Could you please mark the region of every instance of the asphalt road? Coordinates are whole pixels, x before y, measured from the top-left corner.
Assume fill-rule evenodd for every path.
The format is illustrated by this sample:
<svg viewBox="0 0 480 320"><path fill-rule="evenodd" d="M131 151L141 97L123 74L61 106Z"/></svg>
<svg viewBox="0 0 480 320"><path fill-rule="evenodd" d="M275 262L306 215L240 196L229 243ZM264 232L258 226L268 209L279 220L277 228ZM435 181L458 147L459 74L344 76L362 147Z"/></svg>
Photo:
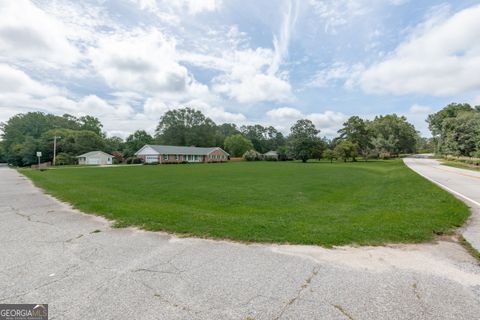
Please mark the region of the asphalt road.
<svg viewBox="0 0 480 320"><path fill-rule="evenodd" d="M447 240L429 244L327 249L311 246L265 245L248 245L230 242L176 237L164 233L139 231L134 229L111 229L109 222L95 216L80 213L44 194L25 178L12 169L0 167L0 303L49 303L50 319L353 319L478 319L480 314L480 266L458 243Z"/></svg>
<svg viewBox="0 0 480 320"><path fill-rule="evenodd" d="M416 157L403 159L406 165L424 177L430 180L451 193L467 204L472 209L472 215L469 221L461 231L465 239L471 243L480 252L480 172L465 169L461 169L443 165L437 160L419 156Z"/></svg>

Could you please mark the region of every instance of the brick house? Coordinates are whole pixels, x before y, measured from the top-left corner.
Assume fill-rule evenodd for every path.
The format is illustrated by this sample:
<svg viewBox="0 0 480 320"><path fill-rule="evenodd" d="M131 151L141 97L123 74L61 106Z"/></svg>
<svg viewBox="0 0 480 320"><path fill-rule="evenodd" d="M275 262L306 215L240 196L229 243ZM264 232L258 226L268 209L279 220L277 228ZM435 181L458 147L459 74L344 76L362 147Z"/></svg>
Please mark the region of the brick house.
<svg viewBox="0 0 480 320"><path fill-rule="evenodd" d="M177 146L155 145L145 145L135 153L136 156L142 159L144 163L177 163L188 162L195 163L218 162L223 162L228 160L229 154L220 148L216 147L205 148L201 147L187 147Z"/></svg>

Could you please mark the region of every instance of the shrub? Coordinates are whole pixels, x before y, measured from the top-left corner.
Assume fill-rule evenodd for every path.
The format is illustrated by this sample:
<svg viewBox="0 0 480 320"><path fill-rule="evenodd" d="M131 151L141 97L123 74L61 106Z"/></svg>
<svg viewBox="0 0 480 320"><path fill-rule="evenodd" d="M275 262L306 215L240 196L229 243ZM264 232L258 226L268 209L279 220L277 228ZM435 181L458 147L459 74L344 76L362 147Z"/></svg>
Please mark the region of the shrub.
<svg viewBox="0 0 480 320"><path fill-rule="evenodd" d="M76 164L77 162L77 161L76 157L68 155L69 154L63 153L59 153L58 155L57 153L55 164L58 165L67 165Z"/></svg>
<svg viewBox="0 0 480 320"><path fill-rule="evenodd" d="M128 164L141 164L143 162L141 158L135 157L130 157L125 160L125 162Z"/></svg>
<svg viewBox="0 0 480 320"><path fill-rule="evenodd" d="M383 152L379 153L379 158L383 160L387 160L391 158L391 154L388 152Z"/></svg>
<svg viewBox="0 0 480 320"><path fill-rule="evenodd" d="M248 151L243 154L243 158L247 161L255 161L262 160L262 155L253 149Z"/></svg>

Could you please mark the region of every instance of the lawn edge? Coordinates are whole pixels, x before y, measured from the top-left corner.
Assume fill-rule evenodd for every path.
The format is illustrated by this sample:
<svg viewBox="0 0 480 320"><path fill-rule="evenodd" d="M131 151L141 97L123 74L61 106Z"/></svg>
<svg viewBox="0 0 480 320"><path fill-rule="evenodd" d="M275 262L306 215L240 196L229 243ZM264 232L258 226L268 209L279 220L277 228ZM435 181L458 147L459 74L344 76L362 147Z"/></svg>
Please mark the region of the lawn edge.
<svg viewBox="0 0 480 320"><path fill-rule="evenodd" d="M480 252L469 242L462 236L464 235L459 235L458 237L458 241L461 246L474 258L479 262L480 262Z"/></svg>
<svg viewBox="0 0 480 320"><path fill-rule="evenodd" d="M447 230L439 234L432 230L432 235L430 239L421 240L407 239L403 241L393 242L369 242L363 243L353 242L335 245L330 245L318 243L304 242L296 242L280 241L244 240L235 238L221 237L204 234L197 234L186 232L178 232L167 229L152 229L140 224L133 224L114 219L98 212L89 212L82 209L67 201L60 198L37 185L34 180L21 172L33 169L15 168L16 171L29 180L32 185L43 193L53 198L63 204L82 214L98 217L103 219L108 223L110 228L115 229L125 229L129 228L146 232L158 232L179 238L190 238L214 241L221 241L239 244L250 245L294 245L315 246L327 249L332 249L346 247L352 247L356 248L363 247L392 247L400 245L431 244L441 241L444 236L448 236L455 235L459 229L465 227L472 215L471 208L467 206L468 210L468 215L460 226L452 226ZM403 160L398 160L402 165L450 195L465 205L467 205L457 197L422 175L418 173L405 164Z"/></svg>

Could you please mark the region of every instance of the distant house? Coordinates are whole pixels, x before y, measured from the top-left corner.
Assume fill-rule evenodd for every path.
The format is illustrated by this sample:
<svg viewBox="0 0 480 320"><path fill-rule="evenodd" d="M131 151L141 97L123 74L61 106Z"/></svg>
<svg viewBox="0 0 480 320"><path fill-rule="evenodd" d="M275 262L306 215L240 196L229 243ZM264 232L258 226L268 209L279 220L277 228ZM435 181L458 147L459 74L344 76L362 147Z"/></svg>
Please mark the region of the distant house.
<svg viewBox="0 0 480 320"><path fill-rule="evenodd" d="M218 147L211 147L207 148L203 147L187 147L177 146L155 145L146 145L134 154L146 163L175 163L190 162L194 163L213 162L220 162L227 161L229 154L220 148Z"/></svg>
<svg viewBox="0 0 480 320"><path fill-rule="evenodd" d="M102 151L93 151L77 156L79 165L103 165L112 164L112 163L114 156L111 155Z"/></svg>
<svg viewBox="0 0 480 320"><path fill-rule="evenodd" d="M267 158L269 159L273 159L278 160L278 153L275 151L268 151L268 152L264 154L264 158L267 159Z"/></svg>

